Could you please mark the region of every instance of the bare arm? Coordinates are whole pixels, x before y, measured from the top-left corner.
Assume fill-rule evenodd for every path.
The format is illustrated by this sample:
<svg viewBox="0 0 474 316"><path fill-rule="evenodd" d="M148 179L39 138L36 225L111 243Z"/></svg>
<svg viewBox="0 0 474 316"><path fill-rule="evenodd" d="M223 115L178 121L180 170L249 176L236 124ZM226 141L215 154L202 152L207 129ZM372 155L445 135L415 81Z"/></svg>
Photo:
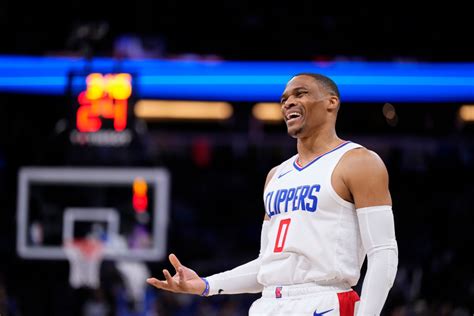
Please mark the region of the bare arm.
<svg viewBox="0 0 474 316"><path fill-rule="evenodd" d="M392 205L392 202L389 190L389 178L387 170L384 163L380 157L375 153L366 149L361 148L348 152L344 158L343 171L343 180L351 193L356 209L372 206L383 205Z"/></svg>

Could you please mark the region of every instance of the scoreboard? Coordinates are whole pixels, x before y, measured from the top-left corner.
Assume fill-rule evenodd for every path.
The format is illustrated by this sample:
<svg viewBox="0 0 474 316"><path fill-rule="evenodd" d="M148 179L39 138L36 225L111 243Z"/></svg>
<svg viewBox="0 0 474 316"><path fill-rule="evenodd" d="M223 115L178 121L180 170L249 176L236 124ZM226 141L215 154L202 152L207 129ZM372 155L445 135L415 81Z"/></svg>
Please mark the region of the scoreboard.
<svg viewBox="0 0 474 316"><path fill-rule="evenodd" d="M71 73L69 77L69 93L72 105L71 121L73 122L69 137L72 144L83 146L102 146L121 147L128 146L132 141L134 136L133 131L133 109L135 101L134 96L134 79L131 73L103 73L94 72L90 73Z"/></svg>

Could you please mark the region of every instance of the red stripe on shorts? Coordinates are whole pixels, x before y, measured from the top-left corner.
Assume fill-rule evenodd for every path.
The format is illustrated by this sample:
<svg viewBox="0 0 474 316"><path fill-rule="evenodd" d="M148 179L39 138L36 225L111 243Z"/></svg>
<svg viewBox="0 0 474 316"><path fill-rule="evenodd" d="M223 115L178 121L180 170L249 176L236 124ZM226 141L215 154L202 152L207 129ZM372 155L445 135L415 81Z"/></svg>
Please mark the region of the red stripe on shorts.
<svg viewBox="0 0 474 316"><path fill-rule="evenodd" d="M337 293L338 297L339 303L340 316L353 316L354 314L355 302L359 301L360 299L357 293L353 290L351 291Z"/></svg>

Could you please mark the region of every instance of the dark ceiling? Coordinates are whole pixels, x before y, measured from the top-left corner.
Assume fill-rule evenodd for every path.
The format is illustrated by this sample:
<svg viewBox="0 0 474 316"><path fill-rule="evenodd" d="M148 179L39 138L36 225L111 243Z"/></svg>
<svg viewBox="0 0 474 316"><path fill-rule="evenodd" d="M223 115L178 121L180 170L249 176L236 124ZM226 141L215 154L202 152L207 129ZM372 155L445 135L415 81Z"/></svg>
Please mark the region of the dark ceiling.
<svg viewBox="0 0 474 316"><path fill-rule="evenodd" d="M3 39L0 45L0 54L30 54L37 55L79 52L81 44L77 40L77 33L80 26L102 26L103 33L99 40L93 42L93 55L112 55L115 40L122 34L134 34L151 46L159 46L165 57L181 54L194 53L203 55L212 54L225 59L238 60L300 60L346 58L351 59L378 60L411 59L427 61L474 61L474 49L470 35L471 23L467 18L427 15L420 16L384 16L369 10L355 10L351 16L315 16L321 10L315 1L284 2L274 1L267 3L247 3L243 1L225 1L221 3L194 2L190 4L173 0L156 1L140 0L124 4L83 1L62 2L49 7L43 2L26 4L20 1L5 0L0 3L0 27Z"/></svg>

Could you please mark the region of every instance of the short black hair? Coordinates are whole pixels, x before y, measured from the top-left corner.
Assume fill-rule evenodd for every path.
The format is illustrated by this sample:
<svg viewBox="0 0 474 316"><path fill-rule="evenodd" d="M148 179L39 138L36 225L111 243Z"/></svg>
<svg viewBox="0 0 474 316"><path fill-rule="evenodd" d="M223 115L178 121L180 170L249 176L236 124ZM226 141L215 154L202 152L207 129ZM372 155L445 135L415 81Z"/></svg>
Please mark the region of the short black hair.
<svg viewBox="0 0 474 316"><path fill-rule="evenodd" d="M330 93L336 95L340 100L340 95L339 90L337 85L333 80L326 76L321 74L316 73L302 72L304 73L299 73L294 76L294 77L303 75L312 77L313 78L325 89Z"/></svg>

